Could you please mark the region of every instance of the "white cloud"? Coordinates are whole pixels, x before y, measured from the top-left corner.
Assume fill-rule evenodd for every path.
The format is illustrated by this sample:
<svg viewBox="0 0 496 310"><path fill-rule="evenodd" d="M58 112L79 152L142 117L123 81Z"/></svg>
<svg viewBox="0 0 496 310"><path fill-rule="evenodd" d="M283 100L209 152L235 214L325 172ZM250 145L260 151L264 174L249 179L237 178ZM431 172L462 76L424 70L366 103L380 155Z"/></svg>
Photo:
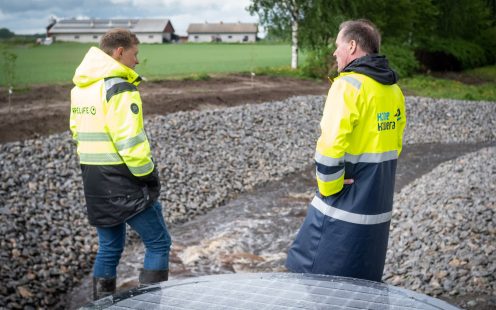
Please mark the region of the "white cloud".
<svg viewBox="0 0 496 310"><path fill-rule="evenodd" d="M130 0L111 0L109 1L113 4L122 5L128 5L132 3L132 1Z"/></svg>

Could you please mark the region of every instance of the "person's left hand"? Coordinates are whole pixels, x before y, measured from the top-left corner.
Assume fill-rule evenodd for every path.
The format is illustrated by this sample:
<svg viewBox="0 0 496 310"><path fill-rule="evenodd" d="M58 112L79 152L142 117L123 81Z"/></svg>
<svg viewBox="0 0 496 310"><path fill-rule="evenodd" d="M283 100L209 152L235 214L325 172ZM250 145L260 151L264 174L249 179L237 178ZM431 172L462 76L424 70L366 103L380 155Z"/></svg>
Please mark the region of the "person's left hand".
<svg viewBox="0 0 496 310"><path fill-rule="evenodd" d="M346 185L350 185L354 183L354 179L344 179L344 184Z"/></svg>

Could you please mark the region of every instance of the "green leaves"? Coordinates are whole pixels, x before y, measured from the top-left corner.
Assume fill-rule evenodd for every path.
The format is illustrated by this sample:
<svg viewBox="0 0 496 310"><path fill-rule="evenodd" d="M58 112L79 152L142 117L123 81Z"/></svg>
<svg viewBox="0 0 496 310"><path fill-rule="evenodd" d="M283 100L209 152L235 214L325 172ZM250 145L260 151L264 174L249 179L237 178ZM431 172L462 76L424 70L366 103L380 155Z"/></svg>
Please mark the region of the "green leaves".
<svg viewBox="0 0 496 310"><path fill-rule="evenodd" d="M15 67L17 58L17 54L13 52L6 46L0 46L0 53L2 61L2 71L5 75L4 77L7 85L11 87L13 87L15 83L16 75Z"/></svg>
<svg viewBox="0 0 496 310"><path fill-rule="evenodd" d="M414 51L427 51L432 49L454 56L460 63L460 68L468 68L491 63L496 60L496 2L484 0L358 0L351 1L341 0L253 0L249 8L251 13L259 15L261 24L267 27L270 36L289 41L291 30L291 12L287 10L290 3L299 7L299 20L298 41L301 48L312 51L308 66L314 67L320 63L325 64L324 58L317 59L322 50L329 48L334 41L338 31L339 24L345 20L365 18L375 23L381 31L384 44L390 42L389 52L395 60L391 63L397 66L397 70L408 75L419 66L411 57ZM401 56L406 56L407 60L402 60ZM393 43L399 45L395 50ZM405 54L404 50L411 50ZM428 68L428 64L422 64ZM438 40L432 38L443 38Z"/></svg>

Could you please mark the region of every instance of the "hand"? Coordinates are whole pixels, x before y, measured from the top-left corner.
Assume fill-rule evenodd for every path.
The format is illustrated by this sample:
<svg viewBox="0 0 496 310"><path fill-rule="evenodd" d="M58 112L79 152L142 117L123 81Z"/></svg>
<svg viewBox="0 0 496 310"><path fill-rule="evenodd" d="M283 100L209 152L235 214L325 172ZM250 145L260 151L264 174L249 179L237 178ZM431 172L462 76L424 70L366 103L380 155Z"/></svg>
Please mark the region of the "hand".
<svg viewBox="0 0 496 310"><path fill-rule="evenodd" d="M344 184L346 185L350 185L354 183L354 179L344 179Z"/></svg>

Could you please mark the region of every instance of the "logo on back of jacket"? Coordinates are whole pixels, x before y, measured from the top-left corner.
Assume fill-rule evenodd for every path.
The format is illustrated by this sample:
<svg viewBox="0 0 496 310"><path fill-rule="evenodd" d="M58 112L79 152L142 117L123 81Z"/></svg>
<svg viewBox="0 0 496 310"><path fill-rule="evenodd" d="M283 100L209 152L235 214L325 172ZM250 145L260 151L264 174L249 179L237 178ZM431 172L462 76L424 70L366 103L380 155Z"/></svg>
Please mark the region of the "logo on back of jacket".
<svg viewBox="0 0 496 310"><path fill-rule="evenodd" d="M96 107L94 106L83 106L81 107L73 107L71 110L72 113L77 114L95 115L96 113Z"/></svg>
<svg viewBox="0 0 496 310"><path fill-rule="evenodd" d="M393 116L394 117L390 117L391 112L381 112L377 113L377 121L378 131L390 130L394 130L396 126L396 122L401 120L401 112L399 108L398 108L396 112Z"/></svg>

